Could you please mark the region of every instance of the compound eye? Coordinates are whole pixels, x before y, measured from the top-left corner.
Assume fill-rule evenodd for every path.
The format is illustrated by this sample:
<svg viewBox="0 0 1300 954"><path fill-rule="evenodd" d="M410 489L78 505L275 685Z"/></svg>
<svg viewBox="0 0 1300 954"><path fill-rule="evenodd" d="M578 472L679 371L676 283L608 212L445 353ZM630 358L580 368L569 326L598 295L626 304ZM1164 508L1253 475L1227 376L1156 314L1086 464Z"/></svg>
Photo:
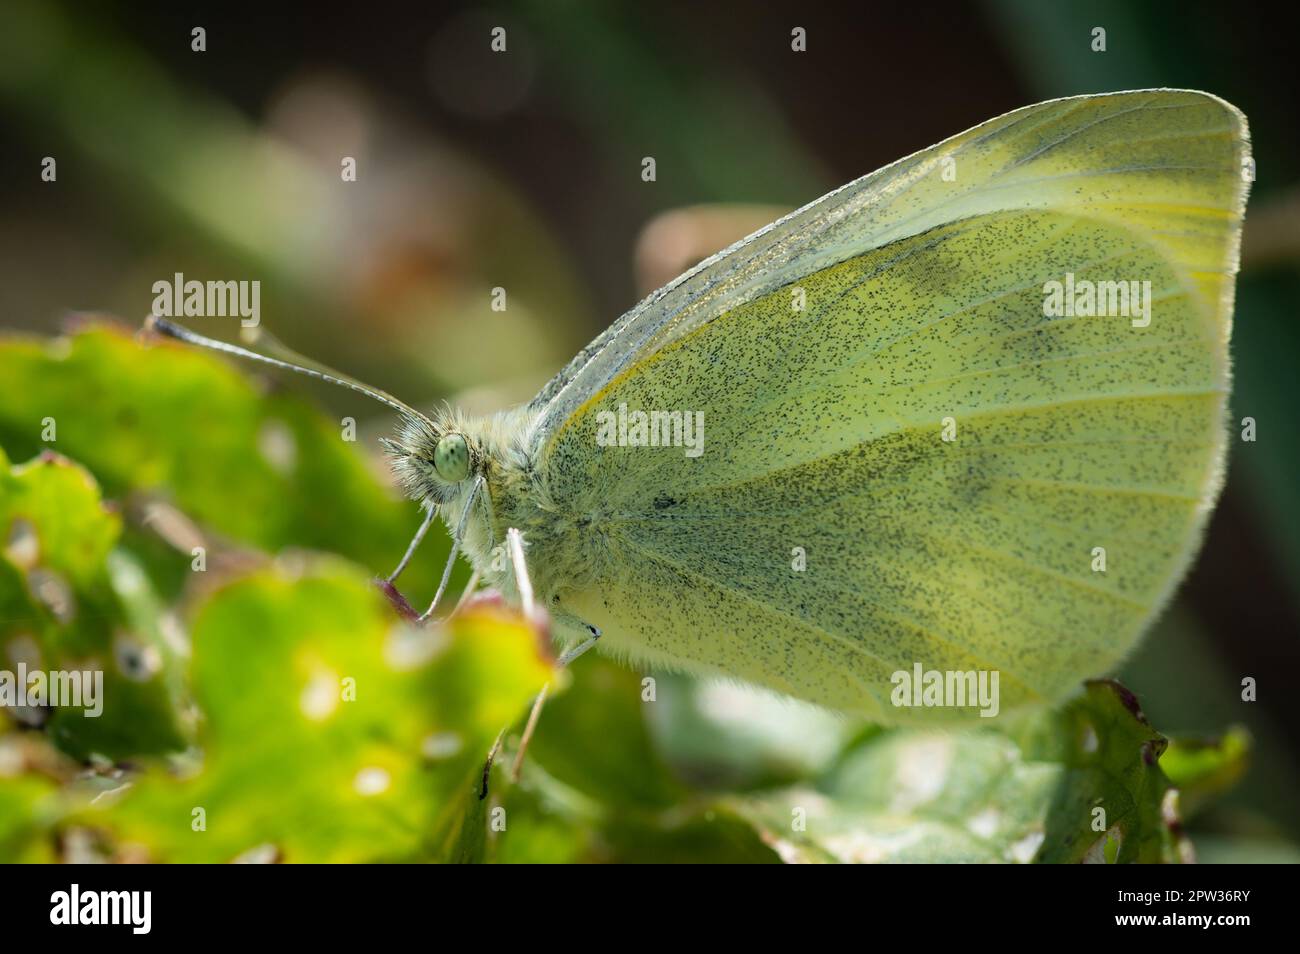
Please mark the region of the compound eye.
<svg viewBox="0 0 1300 954"><path fill-rule="evenodd" d="M459 434L450 434L440 440L435 449L433 462L436 471L441 478L450 483L460 482L469 476L469 451L465 438Z"/></svg>

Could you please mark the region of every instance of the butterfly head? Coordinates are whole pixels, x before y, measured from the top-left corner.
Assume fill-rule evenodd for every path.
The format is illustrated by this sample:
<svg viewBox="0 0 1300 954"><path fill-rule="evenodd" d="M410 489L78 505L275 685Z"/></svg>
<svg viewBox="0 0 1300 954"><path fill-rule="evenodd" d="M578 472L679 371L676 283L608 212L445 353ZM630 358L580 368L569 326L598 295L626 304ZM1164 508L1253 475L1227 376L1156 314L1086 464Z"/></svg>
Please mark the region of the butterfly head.
<svg viewBox="0 0 1300 954"><path fill-rule="evenodd" d="M471 479L481 473L483 465L482 449L453 413L446 411L430 416L404 414L397 438L382 441L391 459L393 471L406 493L413 499L441 504L451 501L467 487Z"/></svg>

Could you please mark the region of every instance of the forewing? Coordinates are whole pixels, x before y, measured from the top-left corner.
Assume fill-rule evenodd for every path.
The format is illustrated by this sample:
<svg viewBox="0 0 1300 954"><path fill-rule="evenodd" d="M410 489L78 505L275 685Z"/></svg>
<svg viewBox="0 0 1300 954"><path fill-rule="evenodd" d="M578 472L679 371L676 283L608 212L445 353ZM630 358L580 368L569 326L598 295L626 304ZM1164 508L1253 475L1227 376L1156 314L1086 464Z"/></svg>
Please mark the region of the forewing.
<svg viewBox="0 0 1300 954"><path fill-rule="evenodd" d="M1200 91L1143 90L1053 100L1012 111L853 181L707 259L624 314L576 356L529 404L534 417L529 442L536 453L578 408L630 366L718 315L815 271L942 224L982 212L1029 208L1073 209L1147 229L1156 242L1168 245L1173 257L1208 266L1204 290L1208 297L1231 293L1231 272L1221 272L1222 229L1204 221L1215 214L1240 217L1246 191L1236 173L1226 193L1219 181L1228 154L1237 162L1248 158L1245 119L1232 105ZM1188 179L1200 179L1201 187L1188 187ZM1228 257L1236 264L1235 244Z"/></svg>
<svg viewBox="0 0 1300 954"><path fill-rule="evenodd" d="M1003 705L1060 697L1080 680L1111 667L1133 643L1190 558L1217 488L1223 454L1228 340L1247 151L1244 120L1232 107L1201 93L1154 91L1058 101L1016 111L835 192L688 277L637 312L554 393L551 408L574 405L561 424L546 428L538 466L555 506L595 518L607 555L593 584L562 594L565 608L606 629L614 649L648 661L725 673L833 706L897 719L888 698L894 671L997 669ZM704 447L698 458L677 447L600 446L600 411L702 412ZM1044 288L1068 275L1072 282L1150 282L1151 318L1045 315Z"/></svg>

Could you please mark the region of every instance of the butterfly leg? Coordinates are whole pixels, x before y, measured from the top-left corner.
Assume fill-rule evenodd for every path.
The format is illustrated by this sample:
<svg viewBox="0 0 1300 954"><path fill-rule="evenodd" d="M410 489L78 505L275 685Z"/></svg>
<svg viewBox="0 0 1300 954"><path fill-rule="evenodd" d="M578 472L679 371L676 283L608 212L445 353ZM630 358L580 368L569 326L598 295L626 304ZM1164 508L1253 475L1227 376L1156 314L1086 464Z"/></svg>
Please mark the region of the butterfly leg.
<svg viewBox="0 0 1300 954"><path fill-rule="evenodd" d="M522 533L516 528L508 528L506 536L507 546L523 611L528 620L536 620L546 612L537 607L524 552ZM542 687L532 705L515 757L511 771L512 779L518 781L525 754L534 732L549 689L549 683ZM564 667L595 645L601 634L597 627L569 618L582 626L590 635L586 640L561 655L557 661L557 666Z"/></svg>
<svg viewBox="0 0 1300 954"><path fill-rule="evenodd" d="M437 508L431 506L398 565L388 577L382 579L376 578L372 581L381 591L403 618L412 621L418 620L418 614L406 598L396 587L395 582L409 563L436 516Z"/></svg>
<svg viewBox="0 0 1300 954"><path fill-rule="evenodd" d="M536 605L533 589L524 554L522 533L517 528L509 528L505 536L523 612L528 619L535 620L546 611L540 613ZM538 693L531 708L511 769L511 776L517 783L528 747L537 725L549 688L549 682ZM593 635L578 647L563 654L557 662L559 666L565 666L592 645L601 633L594 627L586 626Z"/></svg>
<svg viewBox="0 0 1300 954"><path fill-rule="evenodd" d="M427 610L419 616L417 622L423 624L429 620L436 609L447 587L463 538L468 519L484 483L484 478L479 476L471 488L463 510L453 535L452 547L437 590L433 599Z"/></svg>
<svg viewBox="0 0 1300 954"><path fill-rule="evenodd" d="M535 730L549 687L549 682L539 691L532 705L511 770L511 777L516 783L519 779L521 768L528 745ZM596 644L602 632L596 627L589 624L580 624L591 634L587 639L561 655L557 661L557 666L565 667Z"/></svg>
<svg viewBox="0 0 1300 954"><path fill-rule="evenodd" d="M533 589L524 554L522 532L512 527L506 531L506 543L523 612L526 618L531 621L537 618ZM532 705L511 769L511 776L514 781L518 781L526 751L536 727L549 687L547 682L539 691Z"/></svg>
<svg viewBox="0 0 1300 954"><path fill-rule="evenodd" d="M495 512L492 501L490 489L485 484L484 491L481 495L480 500L484 507L486 520L486 525L488 537L488 551L491 552L496 548L495 535Z"/></svg>
<svg viewBox="0 0 1300 954"><path fill-rule="evenodd" d="M536 605L533 589L524 554L522 533L518 529L510 528L507 532L507 544L519 592L522 608L527 618L534 619L544 612ZM586 639L560 656L556 663L561 667L566 666L596 644L602 634L599 628L585 622L570 614L560 611L559 618L562 622L580 627L589 634Z"/></svg>
<svg viewBox="0 0 1300 954"><path fill-rule="evenodd" d="M559 657L557 664L561 667L565 667L596 645L602 634L600 629L590 624L580 623L590 634L585 640L565 652Z"/></svg>
<svg viewBox="0 0 1300 954"><path fill-rule="evenodd" d="M507 529L506 542L522 610L526 618L531 621L537 618L537 608L535 604L533 588L524 553L522 532L512 527Z"/></svg>
<svg viewBox="0 0 1300 954"><path fill-rule="evenodd" d="M384 581L390 584L394 583L409 563L414 553L426 534L436 515L437 511L436 506L430 506L425 518L410 543L403 557L395 569Z"/></svg>

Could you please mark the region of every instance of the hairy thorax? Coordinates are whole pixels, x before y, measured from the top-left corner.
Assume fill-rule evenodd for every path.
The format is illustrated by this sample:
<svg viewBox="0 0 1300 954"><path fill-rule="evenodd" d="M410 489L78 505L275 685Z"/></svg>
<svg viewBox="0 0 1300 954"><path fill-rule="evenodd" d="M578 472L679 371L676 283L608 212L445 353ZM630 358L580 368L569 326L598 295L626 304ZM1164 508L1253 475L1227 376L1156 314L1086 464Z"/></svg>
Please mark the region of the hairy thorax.
<svg viewBox="0 0 1300 954"><path fill-rule="evenodd" d="M483 499L475 504L466 523L463 546L466 555L487 585L500 590L511 601L519 600L515 574L505 546L507 529L516 527L523 535L527 567L536 600L547 606L561 629L580 628L580 621L568 617L564 609L566 593L599 585L613 559L609 524L592 501L555 500L525 444L529 421L527 412L518 410L483 419L464 419L457 424L478 451L485 483ZM468 487L442 508L443 518L451 533L460 521L468 495Z"/></svg>

